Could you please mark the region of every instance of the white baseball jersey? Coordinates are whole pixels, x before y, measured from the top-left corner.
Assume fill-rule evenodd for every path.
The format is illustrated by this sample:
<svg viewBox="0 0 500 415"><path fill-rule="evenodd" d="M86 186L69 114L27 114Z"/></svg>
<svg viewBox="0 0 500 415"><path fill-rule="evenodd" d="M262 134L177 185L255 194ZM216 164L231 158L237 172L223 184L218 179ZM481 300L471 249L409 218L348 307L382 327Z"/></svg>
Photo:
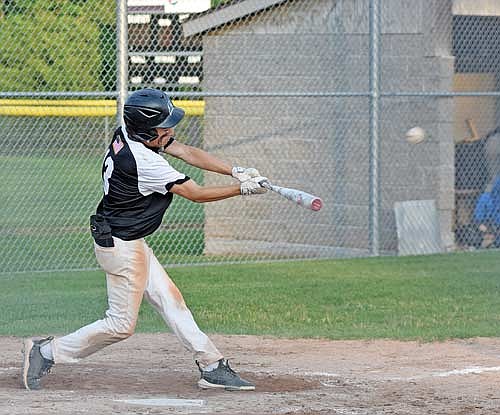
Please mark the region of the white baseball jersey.
<svg viewBox="0 0 500 415"><path fill-rule="evenodd" d="M102 170L104 195L97 209L97 213L104 215L112 229L112 235L124 240L135 240L151 234L160 226L164 213L171 203L173 196L169 191L174 184L182 184L191 178L175 170L159 153L140 142L132 140L128 137L124 127L120 127L115 132L111 143L105 155ZM167 145L171 145L172 138Z"/></svg>

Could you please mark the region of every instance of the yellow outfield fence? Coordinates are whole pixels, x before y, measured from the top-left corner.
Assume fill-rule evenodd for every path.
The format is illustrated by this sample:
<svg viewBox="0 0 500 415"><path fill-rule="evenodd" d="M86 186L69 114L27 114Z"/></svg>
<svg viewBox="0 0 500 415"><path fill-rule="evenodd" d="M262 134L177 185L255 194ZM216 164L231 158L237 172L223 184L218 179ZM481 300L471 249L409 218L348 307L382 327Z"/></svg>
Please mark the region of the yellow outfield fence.
<svg viewBox="0 0 500 415"><path fill-rule="evenodd" d="M0 116L57 117L111 117L116 115L116 100L52 100L8 99L0 99ZM205 101L174 100L174 105L183 108L188 116L202 116L204 113Z"/></svg>

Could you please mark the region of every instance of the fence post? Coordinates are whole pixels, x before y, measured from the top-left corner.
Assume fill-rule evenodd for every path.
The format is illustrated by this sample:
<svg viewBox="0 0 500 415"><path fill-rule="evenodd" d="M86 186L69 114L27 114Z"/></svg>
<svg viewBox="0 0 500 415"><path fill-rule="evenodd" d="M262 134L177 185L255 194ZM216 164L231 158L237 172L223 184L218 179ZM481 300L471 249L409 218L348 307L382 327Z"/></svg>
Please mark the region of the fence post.
<svg viewBox="0 0 500 415"><path fill-rule="evenodd" d="M117 25L117 92L117 124L121 125L123 117L123 104L127 97L128 93L128 35L127 12L127 0L116 0L117 10L117 17L116 21Z"/></svg>
<svg viewBox="0 0 500 415"><path fill-rule="evenodd" d="M370 179L369 206L369 236L370 250L373 255L379 255L379 208L380 204L379 197L379 134L378 128L379 114L379 99L380 95L379 86L379 48L380 26L380 15L379 0L370 0L369 32L370 42L370 122L369 130L370 132L370 150L369 175Z"/></svg>

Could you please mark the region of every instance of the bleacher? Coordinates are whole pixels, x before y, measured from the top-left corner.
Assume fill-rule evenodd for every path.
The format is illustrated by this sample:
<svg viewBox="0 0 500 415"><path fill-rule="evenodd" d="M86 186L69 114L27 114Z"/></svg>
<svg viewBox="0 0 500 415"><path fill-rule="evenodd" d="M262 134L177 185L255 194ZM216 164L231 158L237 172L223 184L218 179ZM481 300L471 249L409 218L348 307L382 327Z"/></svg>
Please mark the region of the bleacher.
<svg viewBox="0 0 500 415"><path fill-rule="evenodd" d="M174 2L153 0L128 0L128 44L129 66L129 81L131 88L155 87L167 90L198 91L202 80L202 66L203 56L201 36L194 36L184 40L181 26L182 22L191 17L193 13L202 12L210 7L210 1L178 1Z"/></svg>

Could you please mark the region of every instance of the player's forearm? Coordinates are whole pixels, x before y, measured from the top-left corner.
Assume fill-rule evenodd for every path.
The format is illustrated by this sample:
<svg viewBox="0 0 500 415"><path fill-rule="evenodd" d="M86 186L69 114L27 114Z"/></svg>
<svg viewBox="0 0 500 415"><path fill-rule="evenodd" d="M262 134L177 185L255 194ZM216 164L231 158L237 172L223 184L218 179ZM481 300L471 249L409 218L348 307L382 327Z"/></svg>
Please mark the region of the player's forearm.
<svg viewBox="0 0 500 415"><path fill-rule="evenodd" d="M232 186L210 187L204 187L203 190L194 201L200 203L211 202L226 199L232 197L241 195L240 185L230 185Z"/></svg>
<svg viewBox="0 0 500 415"><path fill-rule="evenodd" d="M231 175L232 166L207 152L203 150L194 147L190 147L188 151L183 155L183 160L189 164L202 169L226 175Z"/></svg>
<svg viewBox="0 0 500 415"><path fill-rule="evenodd" d="M241 195L240 185L220 186L209 186L205 187L197 186L192 186L174 185L170 191L172 192L194 202L201 203L211 202L226 199L232 197Z"/></svg>

